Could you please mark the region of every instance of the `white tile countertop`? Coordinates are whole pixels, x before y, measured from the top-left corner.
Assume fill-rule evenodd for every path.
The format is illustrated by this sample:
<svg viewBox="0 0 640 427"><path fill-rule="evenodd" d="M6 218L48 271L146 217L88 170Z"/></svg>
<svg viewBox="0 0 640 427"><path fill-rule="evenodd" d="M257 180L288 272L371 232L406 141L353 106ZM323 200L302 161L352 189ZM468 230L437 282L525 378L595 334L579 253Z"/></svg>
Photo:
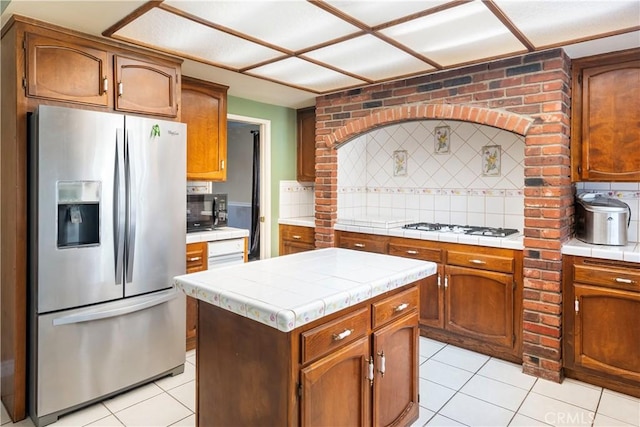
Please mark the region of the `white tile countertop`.
<svg viewBox="0 0 640 427"><path fill-rule="evenodd" d="M345 308L434 274L436 270L435 263L379 254L336 248L326 248L221 268L214 271L205 271L174 277L176 286L188 295L277 329L286 332Z"/></svg>
<svg viewBox="0 0 640 427"><path fill-rule="evenodd" d="M278 222L279 224L290 225L309 227L315 228L315 217L311 216L306 217L301 217L283 218L279 218Z"/></svg>
<svg viewBox="0 0 640 427"><path fill-rule="evenodd" d="M569 241L562 246L562 254L607 259L640 263L640 244L635 242L630 242L625 246L613 246L589 244L574 238Z"/></svg>
<svg viewBox="0 0 640 427"><path fill-rule="evenodd" d="M190 233L186 233L186 244L193 243L214 241L248 237L249 235L249 230L230 227L220 227L222 228L217 228L211 231L206 231Z"/></svg>

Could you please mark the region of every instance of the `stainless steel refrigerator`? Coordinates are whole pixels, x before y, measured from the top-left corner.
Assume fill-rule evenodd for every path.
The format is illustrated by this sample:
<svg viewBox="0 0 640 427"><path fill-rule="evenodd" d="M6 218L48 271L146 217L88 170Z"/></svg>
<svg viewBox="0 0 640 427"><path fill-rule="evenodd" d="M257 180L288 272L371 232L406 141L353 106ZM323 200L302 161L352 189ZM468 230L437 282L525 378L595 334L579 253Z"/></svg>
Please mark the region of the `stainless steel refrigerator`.
<svg viewBox="0 0 640 427"><path fill-rule="evenodd" d="M186 193L186 124L153 119L41 105L30 119L29 178L29 409L31 417L37 426L49 425L61 415L139 384L167 375L183 372L185 359L185 296L174 288L172 277L185 273Z"/></svg>

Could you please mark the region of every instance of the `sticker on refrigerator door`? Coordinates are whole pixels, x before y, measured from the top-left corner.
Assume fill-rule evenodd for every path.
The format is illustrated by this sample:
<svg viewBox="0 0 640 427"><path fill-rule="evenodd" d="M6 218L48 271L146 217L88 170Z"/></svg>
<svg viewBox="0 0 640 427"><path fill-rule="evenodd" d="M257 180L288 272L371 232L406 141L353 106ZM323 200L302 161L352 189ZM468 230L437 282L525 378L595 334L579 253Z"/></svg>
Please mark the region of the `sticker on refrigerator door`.
<svg viewBox="0 0 640 427"><path fill-rule="evenodd" d="M152 138L161 136L160 135L160 126L158 124L152 125L150 137Z"/></svg>

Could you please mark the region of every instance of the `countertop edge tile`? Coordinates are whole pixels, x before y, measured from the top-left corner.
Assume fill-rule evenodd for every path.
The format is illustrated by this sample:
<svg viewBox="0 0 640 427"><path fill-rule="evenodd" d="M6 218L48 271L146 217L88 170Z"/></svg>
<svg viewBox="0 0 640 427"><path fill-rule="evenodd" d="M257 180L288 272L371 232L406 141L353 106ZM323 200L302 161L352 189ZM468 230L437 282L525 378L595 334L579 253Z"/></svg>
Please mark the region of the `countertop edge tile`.
<svg viewBox="0 0 640 427"><path fill-rule="evenodd" d="M249 230L230 227L222 227L213 230L207 231L188 233L186 235L186 244L204 242L223 240L248 237L249 235Z"/></svg>
<svg viewBox="0 0 640 427"><path fill-rule="evenodd" d="M589 244L574 238L562 245L561 251L563 255L570 255L615 260L632 262L636 263L640 263L640 243L632 242L625 246L610 246Z"/></svg>
<svg viewBox="0 0 640 427"><path fill-rule="evenodd" d="M287 225L301 226L315 228L315 217L293 217L289 218L278 218L278 224Z"/></svg>

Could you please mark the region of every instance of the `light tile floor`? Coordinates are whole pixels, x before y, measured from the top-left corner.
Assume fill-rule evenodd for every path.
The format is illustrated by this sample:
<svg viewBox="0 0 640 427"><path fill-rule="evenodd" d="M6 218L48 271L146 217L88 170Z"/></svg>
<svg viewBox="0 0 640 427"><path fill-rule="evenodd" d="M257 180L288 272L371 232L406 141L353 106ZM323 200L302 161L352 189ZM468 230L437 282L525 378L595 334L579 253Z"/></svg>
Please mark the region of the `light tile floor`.
<svg viewBox="0 0 640 427"><path fill-rule="evenodd" d="M640 399L569 379L560 384L522 374L521 366L421 337L420 342L420 419L411 427L434 426L480 426L484 427L503 426L629 426L640 427ZM184 373L175 377L165 378L60 418L52 427L71 426L101 426L182 427L195 426L195 352L188 352ZM34 426L29 419L14 424L10 423L7 413L2 406L1 427L18 426Z"/></svg>

